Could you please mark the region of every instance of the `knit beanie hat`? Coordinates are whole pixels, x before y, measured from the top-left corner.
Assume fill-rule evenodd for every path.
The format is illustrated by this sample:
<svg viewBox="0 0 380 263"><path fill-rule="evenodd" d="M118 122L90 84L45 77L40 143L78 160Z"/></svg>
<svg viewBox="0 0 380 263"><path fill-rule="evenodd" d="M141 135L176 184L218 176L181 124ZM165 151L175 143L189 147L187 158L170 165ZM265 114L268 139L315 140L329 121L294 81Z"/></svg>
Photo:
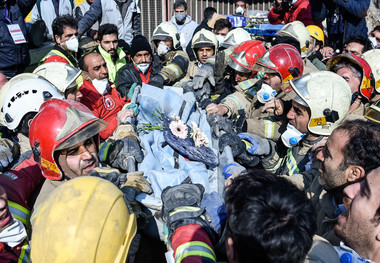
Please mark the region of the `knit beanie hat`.
<svg viewBox="0 0 380 263"><path fill-rule="evenodd" d="M131 46L131 57L133 58L136 54L137 53L141 51L148 51L152 56L152 50L150 45L148 41L145 36L140 35L138 35L133 38Z"/></svg>

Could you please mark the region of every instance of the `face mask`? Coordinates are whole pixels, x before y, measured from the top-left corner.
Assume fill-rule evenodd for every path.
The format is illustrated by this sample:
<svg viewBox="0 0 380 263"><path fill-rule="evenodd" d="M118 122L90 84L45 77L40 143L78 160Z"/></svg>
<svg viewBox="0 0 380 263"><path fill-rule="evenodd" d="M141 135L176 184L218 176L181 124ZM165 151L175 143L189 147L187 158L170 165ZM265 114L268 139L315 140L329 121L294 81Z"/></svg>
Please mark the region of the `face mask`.
<svg viewBox="0 0 380 263"><path fill-rule="evenodd" d="M175 15L176 20L180 22L181 22L185 21L186 17L186 14L183 14L179 13Z"/></svg>
<svg viewBox="0 0 380 263"><path fill-rule="evenodd" d="M257 98L259 101L259 102L264 104L269 101L273 99L277 94L276 90L273 89L268 85L264 83L263 83L260 90L257 93Z"/></svg>
<svg viewBox="0 0 380 263"><path fill-rule="evenodd" d="M288 123L286 131L281 135L281 137L282 141L286 147L291 148L297 144L305 135L306 134L302 133L296 129L293 125L289 124Z"/></svg>
<svg viewBox="0 0 380 263"><path fill-rule="evenodd" d="M92 80L92 83L96 90L102 95L106 92L108 85L108 79L98 80L99 79L96 79Z"/></svg>
<svg viewBox="0 0 380 263"><path fill-rule="evenodd" d="M19 220L15 219L12 214L12 216L14 221L12 225L11 225L5 229L0 233L0 242L5 243L9 246L13 248L19 244L27 237L27 233L25 228L23 224Z"/></svg>
<svg viewBox="0 0 380 263"><path fill-rule="evenodd" d="M244 14L244 10L240 5L236 10L236 14L240 14L243 15Z"/></svg>
<svg viewBox="0 0 380 263"><path fill-rule="evenodd" d="M377 43L376 38L374 37L368 37L368 38L372 44L375 50L378 46L377 45Z"/></svg>
<svg viewBox="0 0 380 263"><path fill-rule="evenodd" d="M76 52L78 51L79 44L78 39L76 36L73 36L73 37L66 41L65 43L67 47L68 50Z"/></svg>
<svg viewBox="0 0 380 263"><path fill-rule="evenodd" d="M157 49L157 53L159 56L163 56L164 55L169 51L169 47L162 41L161 41L158 46Z"/></svg>
<svg viewBox="0 0 380 263"><path fill-rule="evenodd" d="M142 73L145 75L148 70L150 66L150 63L144 63L136 64L135 62L135 65L140 71Z"/></svg>
<svg viewBox="0 0 380 263"><path fill-rule="evenodd" d="M224 41L225 39L225 37L220 35L216 35L216 39L218 40L219 46L220 47Z"/></svg>

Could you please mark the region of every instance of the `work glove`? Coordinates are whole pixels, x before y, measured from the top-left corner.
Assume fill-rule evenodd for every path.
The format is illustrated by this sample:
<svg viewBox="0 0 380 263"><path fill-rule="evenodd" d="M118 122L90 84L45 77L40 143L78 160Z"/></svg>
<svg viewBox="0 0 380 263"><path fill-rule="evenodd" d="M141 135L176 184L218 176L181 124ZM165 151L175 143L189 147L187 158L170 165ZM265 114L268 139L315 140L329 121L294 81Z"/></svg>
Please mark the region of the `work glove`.
<svg viewBox="0 0 380 263"><path fill-rule="evenodd" d="M135 90L135 89L137 85L137 83L133 83L130 88L127 95L127 98L131 100L133 97Z"/></svg>
<svg viewBox="0 0 380 263"><path fill-rule="evenodd" d="M205 81L206 80L208 80L212 86L215 86L214 71L213 65L208 63L205 63L201 68L197 70L196 74L193 79L194 85L194 90L197 90L202 88Z"/></svg>
<svg viewBox="0 0 380 263"><path fill-rule="evenodd" d="M143 159L143 154L141 150L141 148L138 142L134 139L129 137L126 137L121 139L114 142L115 145L115 149L119 148L121 146L116 146L117 145L122 144L122 147L121 147L119 152L113 162L111 162L111 166L116 168L120 168L120 169L129 171L134 170L134 168L128 167L128 165L126 161L128 158L132 158L139 163L141 163Z"/></svg>
<svg viewBox="0 0 380 263"><path fill-rule="evenodd" d="M198 89L194 91L194 95L197 101L201 103L203 100L208 99L210 98L211 94L211 87L209 83L205 83L201 89Z"/></svg>
<svg viewBox="0 0 380 263"><path fill-rule="evenodd" d="M227 179L233 175L236 174L240 174L246 172L246 168L239 164L240 163L234 162L225 166L223 170L223 174L225 179Z"/></svg>
<svg viewBox="0 0 380 263"><path fill-rule="evenodd" d="M14 160L18 158L20 154L20 148L18 144L11 141L11 140L3 138L0 138L0 172L4 171L13 161Z"/></svg>
<svg viewBox="0 0 380 263"><path fill-rule="evenodd" d="M233 133L233 122L227 118L223 116L216 114L212 113L207 116L207 120L212 130L216 137L220 137L222 132L223 131L227 133Z"/></svg>
<svg viewBox="0 0 380 263"><path fill-rule="evenodd" d="M128 103L124 105L122 109L122 110L127 109L131 110L132 111L133 111L134 116L137 116L139 111L138 109L138 105L134 103Z"/></svg>
<svg viewBox="0 0 380 263"><path fill-rule="evenodd" d="M222 152L226 146L230 146L232 151L232 155L235 157L245 152L246 148L245 144L237 134L233 133L223 133L219 139L219 150Z"/></svg>
<svg viewBox="0 0 380 263"><path fill-rule="evenodd" d="M261 137L255 134L245 133L241 133L237 135L244 141L246 145L246 149L250 154L255 155L261 156L270 154L271 149L270 144L268 140Z"/></svg>
<svg viewBox="0 0 380 263"><path fill-rule="evenodd" d="M127 181L127 174L122 173L117 169L106 167L95 167L89 174L89 176L98 177L99 177L108 181L112 183L119 188L122 185Z"/></svg>
<svg viewBox="0 0 380 263"><path fill-rule="evenodd" d="M221 230L225 224L227 216L226 213L226 208L223 202L223 200L219 193L215 192L210 193L212 194L206 193L204 194L201 203L201 207L205 209L206 213L206 217L207 221L209 221L215 232L219 235L221 234Z"/></svg>
<svg viewBox="0 0 380 263"><path fill-rule="evenodd" d="M183 88L183 92L184 94L190 92L194 92L193 85L194 85L193 81L188 81L184 83Z"/></svg>

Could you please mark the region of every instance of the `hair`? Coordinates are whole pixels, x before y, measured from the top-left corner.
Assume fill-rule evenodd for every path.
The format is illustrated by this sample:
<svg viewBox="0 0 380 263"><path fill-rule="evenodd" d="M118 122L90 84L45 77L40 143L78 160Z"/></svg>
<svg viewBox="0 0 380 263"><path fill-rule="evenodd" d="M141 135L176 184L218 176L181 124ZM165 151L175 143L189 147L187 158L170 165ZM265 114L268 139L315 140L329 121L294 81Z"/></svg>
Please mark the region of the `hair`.
<svg viewBox="0 0 380 263"><path fill-rule="evenodd" d="M343 170L347 169L349 165L356 165L360 166L364 169L366 174L370 172L380 166L380 126L374 123L369 122L362 120L353 120L351 121L346 121L335 129L334 131L344 131L348 135L349 139L345 146L342 149L342 151L344 158L339 168Z"/></svg>
<svg viewBox="0 0 380 263"><path fill-rule="evenodd" d="M315 212L313 206L306 196L305 192L301 191L294 185L285 179L277 176L264 170L253 170L235 178L226 191L225 200L227 215L226 237L232 238L233 242L234 255L238 262L278 262L287 263L302 262L313 244L313 236L316 230Z"/></svg>
<svg viewBox="0 0 380 263"><path fill-rule="evenodd" d="M206 7L208 8L205 8L203 13L204 19L210 20L215 12L216 14L217 12L217 10L215 8L211 7Z"/></svg>
<svg viewBox="0 0 380 263"><path fill-rule="evenodd" d="M32 120L35 116L38 113L36 112L29 112L25 114L21 120L18 126L15 130L18 133L20 133L27 137L29 137L29 120Z"/></svg>
<svg viewBox="0 0 380 263"><path fill-rule="evenodd" d="M288 44L296 48L299 52L301 54L300 44L298 40L292 37L288 36L277 36L271 43L272 47L278 44Z"/></svg>
<svg viewBox="0 0 380 263"><path fill-rule="evenodd" d="M247 0L235 0L234 3L236 4L238 2L245 2L243 3L247 4Z"/></svg>
<svg viewBox="0 0 380 263"><path fill-rule="evenodd" d="M87 56L96 54L101 56L102 55L96 52L90 52L88 53L87 53L80 58L78 62L78 66L81 70L89 72L88 71L88 67L86 63L85 64L85 59Z"/></svg>
<svg viewBox="0 0 380 263"><path fill-rule="evenodd" d="M335 74L339 69L344 68L348 68L353 72L354 76L360 80L362 80L363 74L362 70L359 65L357 65L347 60L343 60L333 65L332 70Z"/></svg>
<svg viewBox="0 0 380 263"><path fill-rule="evenodd" d="M378 25L371 31L370 35L371 34L375 31L379 31L380 33L380 25Z"/></svg>
<svg viewBox="0 0 380 263"><path fill-rule="evenodd" d="M218 31L223 29L224 28L228 28L229 32L231 30L232 26L231 22L229 20L222 18L220 19L218 19L215 23L214 27L214 31Z"/></svg>
<svg viewBox="0 0 380 263"><path fill-rule="evenodd" d="M174 10L179 7L183 6L186 12L187 10L187 2L183 0L176 0L173 5L173 8Z"/></svg>
<svg viewBox="0 0 380 263"><path fill-rule="evenodd" d="M64 32L64 28L68 27L76 29L78 29L78 20L73 17L69 15L62 15L64 16L59 16L57 17L53 20L52 25L53 36L57 35L60 37L62 36Z"/></svg>
<svg viewBox="0 0 380 263"><path fill-rule="evenodd" d="M363 53L367 51L373 49L373 46L370 40L369 39L362 36L357 35L353 35L346 39L343 46L345 47L350 43L356 43L360 44L364 46L362 50L362 54Z"/></svg>
<svg viewBox="0 0 380 263"><path fill-rule="evenodd" d="M100 41L102 41L104 35L107 35L116 34L117 37L118 35L118 29L116 25L115 24L111 24L107 23L109 24L104 24L99 27L97 40Z"/></svg>

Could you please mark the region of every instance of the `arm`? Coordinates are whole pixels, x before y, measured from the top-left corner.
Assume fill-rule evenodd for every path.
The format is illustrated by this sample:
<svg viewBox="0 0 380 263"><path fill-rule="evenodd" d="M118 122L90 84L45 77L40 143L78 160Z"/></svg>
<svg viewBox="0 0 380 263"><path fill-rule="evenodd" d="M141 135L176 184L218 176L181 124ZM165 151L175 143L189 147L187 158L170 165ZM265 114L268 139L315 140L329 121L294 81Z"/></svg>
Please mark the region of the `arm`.
<svg viewBox="0 0 380 263"><path fill-rule="evenodd" d="M134 36L139 35L141 35L141 28L140 13L134 12L133 16L132 20L133 18L133 22L132 25L133 23Z"/></svg>
<svg viewBox="0 0 380 263"><path fill-rule="evenodd" d="M368 10L370 4L370 0L358 0L354 1L336 0L334 2L339 6L341 7L351 14L359 18L365 17L366 16L367 8Z"/></svg>
<svg viewBox="0 0 380 263"><path fill-rule="evenodd" d="M271 24L279 24L284 20L285 10L282 8L280 9L275 6L269 11L268 15L268 19Z"/></svg>
<svg viewBox="0 0 380 263"><path fill-rule="evenodd" d="M83 15L80 7L79 6L75 8L74 12L74 16L79 22L83 17Z"/></svg>
<svg viewBox="0 0 380 263"><path fill-rule="evenodd" d="M29 14L33 7L33 6L37 9L36 5L36 0L21 0L16 2L24 18ZM36 11L38 14L37 10Z"/></svg>
<svg viewBox="0 0 380 263"><path fill-rule="evenodd" d="M92 25L102 18L102 11L101 0L95 0L88 11L84 14L82 18L78 23L78 32L80 36L81 36L90 29Z"/></svg>

